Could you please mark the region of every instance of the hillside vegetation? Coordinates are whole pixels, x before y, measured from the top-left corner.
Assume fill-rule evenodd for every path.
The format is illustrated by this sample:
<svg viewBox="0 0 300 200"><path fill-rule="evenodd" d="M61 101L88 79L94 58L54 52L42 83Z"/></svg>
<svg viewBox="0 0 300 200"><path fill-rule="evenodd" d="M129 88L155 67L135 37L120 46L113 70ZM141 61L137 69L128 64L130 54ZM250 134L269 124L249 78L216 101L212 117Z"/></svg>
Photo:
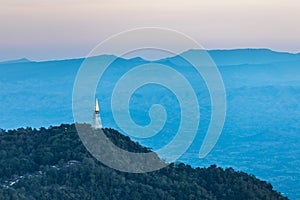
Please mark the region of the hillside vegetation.
<svg viewBox="0 0 300 200"><path fill-rule="evenodd" d="M78 135L74 124L70 125L62 124L62 126L36 129L28 128L20 128L16 130L0 131L0 199L24 200L39 199L100 199L128 199L132 200L145 199L164 199L168 200L175 199L233 199L287 199L272 189L272 185L258 179L253 175L235 171L231 168L225 169L212 165L208 168L193 168L182 163L171 164L167 167L155 172L139 174L123 173L107 167L102 164L90 155L81 142ZM150 152L148 148L143 147L129 138L112 129L104 129L105 134L118 146L132 152ZM88 124L82 125L88 131L93 131Z"/></svg>

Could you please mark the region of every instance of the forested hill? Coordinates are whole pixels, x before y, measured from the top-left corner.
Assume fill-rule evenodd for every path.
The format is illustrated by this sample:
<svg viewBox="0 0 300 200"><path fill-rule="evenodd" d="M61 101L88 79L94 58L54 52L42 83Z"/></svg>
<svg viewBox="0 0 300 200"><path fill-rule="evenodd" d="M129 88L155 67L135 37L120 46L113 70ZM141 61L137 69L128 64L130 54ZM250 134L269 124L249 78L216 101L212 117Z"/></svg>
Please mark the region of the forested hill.
<svg viewBox="0 0 300 200"><path fill-rule="evenodd" d="M116 171L103 165L89 154L81 142L73 124L55 127L35 129L29 128L20 128L16 130L0 131L0 199L24 200L39 199L95 199L99 200L106 199L128 199L132 200L139 199L178 199L182 200L187 199L252 199L287 199L272 189L272 185L253 176L242 172L235 172L232 168L224 169L213 165L208 168L198 168L194 169L182 163L178 164L171 164L167 167L155 172L139 174L133 174ZM116 145L133 152L148 152L149 150L112 129L104 129L105 133ZM83 125L87 129L91 130L89 125Z"/></svg>

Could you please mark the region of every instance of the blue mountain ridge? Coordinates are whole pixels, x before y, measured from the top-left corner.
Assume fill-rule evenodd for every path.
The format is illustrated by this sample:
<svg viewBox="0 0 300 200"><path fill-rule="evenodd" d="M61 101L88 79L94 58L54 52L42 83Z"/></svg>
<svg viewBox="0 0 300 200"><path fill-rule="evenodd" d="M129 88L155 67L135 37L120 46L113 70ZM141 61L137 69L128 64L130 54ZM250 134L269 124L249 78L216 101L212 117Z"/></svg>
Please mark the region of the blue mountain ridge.
<svg viewBox="0 0 300 200"><path fill-rule="evenodd" d="M99 99L102 120L105 127L110 127L120 130L113 117L111 110L111 95L116 82L128 71L138 65L150 63L158 63L168 65L187 78L194 88L200 104L200 127L195 139L188 150L179 160L194 166L208 166L213 163L225 167L231 167L251 173L272 183L277 191L281 191L291 199L300 199L300 148L299 144L300 140L300 54L277 52L265 49L237 49L235 50L209 50L208 52L217 66L223 79L226 91L227 105L227 113L224 129L218 142L211 153L204 159L199 159L198 155L200 147L209 124L211 111L210 96L203 80L188 63L182 59L182 55L167 58L156 61L148 61L141 58L124 59L108 55L98 56L94 59L103 59L116 58L115 62L110 66L100 81L98 86L96 95ZM36 62L0 62L0 95L1 99L0 110L0 128L9 129L29 126L36 127L73 123L72 108L72 92L77 73L84 59L78 59ZM130 137L142 144L156 150L167 144L174 136L179 126L180 117L180 106L174 94L166 88L155 85L147 85L137 90L130 100L130 113L134 121L140 125L147 125L150 121L148 111L151 105L158 103L165 107L168 118L164 127L156 136L145 139ZM200 50L190 50L182 54L198 55ZM90 122L92 117L92 104L90 118L86 118L86 122ZM156 72L157 76L165 77L162 73Z"/></svg>
<svg viewBox="0 0 300 200"><path fill-rule="evenodd" d="M0 62L0 64L11 64L18 63L22 63L33 62L26 58L22 58L20 59L12 60L4 61Z"/></svg>

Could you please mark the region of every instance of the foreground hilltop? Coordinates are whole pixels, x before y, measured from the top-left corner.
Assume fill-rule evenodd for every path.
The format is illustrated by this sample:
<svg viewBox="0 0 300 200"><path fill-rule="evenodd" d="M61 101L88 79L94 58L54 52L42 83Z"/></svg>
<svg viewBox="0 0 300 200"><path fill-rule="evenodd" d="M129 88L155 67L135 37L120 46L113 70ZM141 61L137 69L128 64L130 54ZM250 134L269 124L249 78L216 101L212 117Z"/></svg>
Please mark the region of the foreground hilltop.
<svg viewBox="0 0 300 200"><path fill-rule="evenodd" d="M139 199L222 199L287 199L273 189L272 185L258 179L253 175L235 171L231 168L225 169L212 165L208 168L193 168L182 163L171 164L167 167L155 172L139 174L134 174L119 172L105 166L91 156L82 144L77 134L75 124L55 127L35 129L29 128L20 128L16 130L0 131L0 199L68 199L128 199L132 200ZM112 129L104 129L105 134L117 145L131 152L150 152L148 148L143 147L129 138ZM93 131L89 125L82 125L88 131Z"/></svg>

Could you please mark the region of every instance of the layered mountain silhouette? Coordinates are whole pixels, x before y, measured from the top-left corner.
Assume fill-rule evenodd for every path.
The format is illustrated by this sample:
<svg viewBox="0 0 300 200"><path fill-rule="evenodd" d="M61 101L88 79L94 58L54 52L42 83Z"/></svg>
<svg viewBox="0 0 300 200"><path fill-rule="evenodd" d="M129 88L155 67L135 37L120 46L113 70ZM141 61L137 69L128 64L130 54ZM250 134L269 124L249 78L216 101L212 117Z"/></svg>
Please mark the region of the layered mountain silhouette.
<svg viewBox="0 0 300 200"><path fill-rule="evenodd" d="M297 166L300 166L299 147L300 115L300 55L263 49L236 49L234 50L212 50L208 52L220 71L226 92L227 108L225 125L219 141L207 158L199 160L198 153L210 121L211 109L210 96L203 78L179 55L151 62L141 58L124 59L109 55L99 55L97 59L117 58L102 76L96 91L96 96L99 100L101 117L104 126L120 130L113 117L111 107L111 96L116 83L125 73L139 65L153 63L164 64L174 69L184 76L191 84L199 101L200 109L200 127L195 139L186 154L182 156L179 160L194 167L201 166L209 167L213 162L222 167L232 167L237 170L245 171L271 183L275 189L294 199L300 199L300 174ZM0 94L1 98L0 111L0 128L7 129L30 126L36 128L64 123L73 123L72 106L72 92L77 73L84 59L78 59L34 62L20 62L0 63ZM150 123L149 110L152 104L162 104L166 110L168 118L164 127L155 137L146 139L132 138L140 143L155 150L167 144L173 137L180 124L180 106L174 94L166 88L155 85L147 85L135 91L130 101L130 113L133 121L139 125L144 126ZM94 99L90 102L91 114L84 112L88 116L82 121L91 123ZM200 50L190 50L182 54L198 55ZM164 78L164 74L158 71L156 75ZM115 105L117 110L122 108ZM90 82L87 77L86 83ZM136 81L133 76L132 81Z"/></svg>

